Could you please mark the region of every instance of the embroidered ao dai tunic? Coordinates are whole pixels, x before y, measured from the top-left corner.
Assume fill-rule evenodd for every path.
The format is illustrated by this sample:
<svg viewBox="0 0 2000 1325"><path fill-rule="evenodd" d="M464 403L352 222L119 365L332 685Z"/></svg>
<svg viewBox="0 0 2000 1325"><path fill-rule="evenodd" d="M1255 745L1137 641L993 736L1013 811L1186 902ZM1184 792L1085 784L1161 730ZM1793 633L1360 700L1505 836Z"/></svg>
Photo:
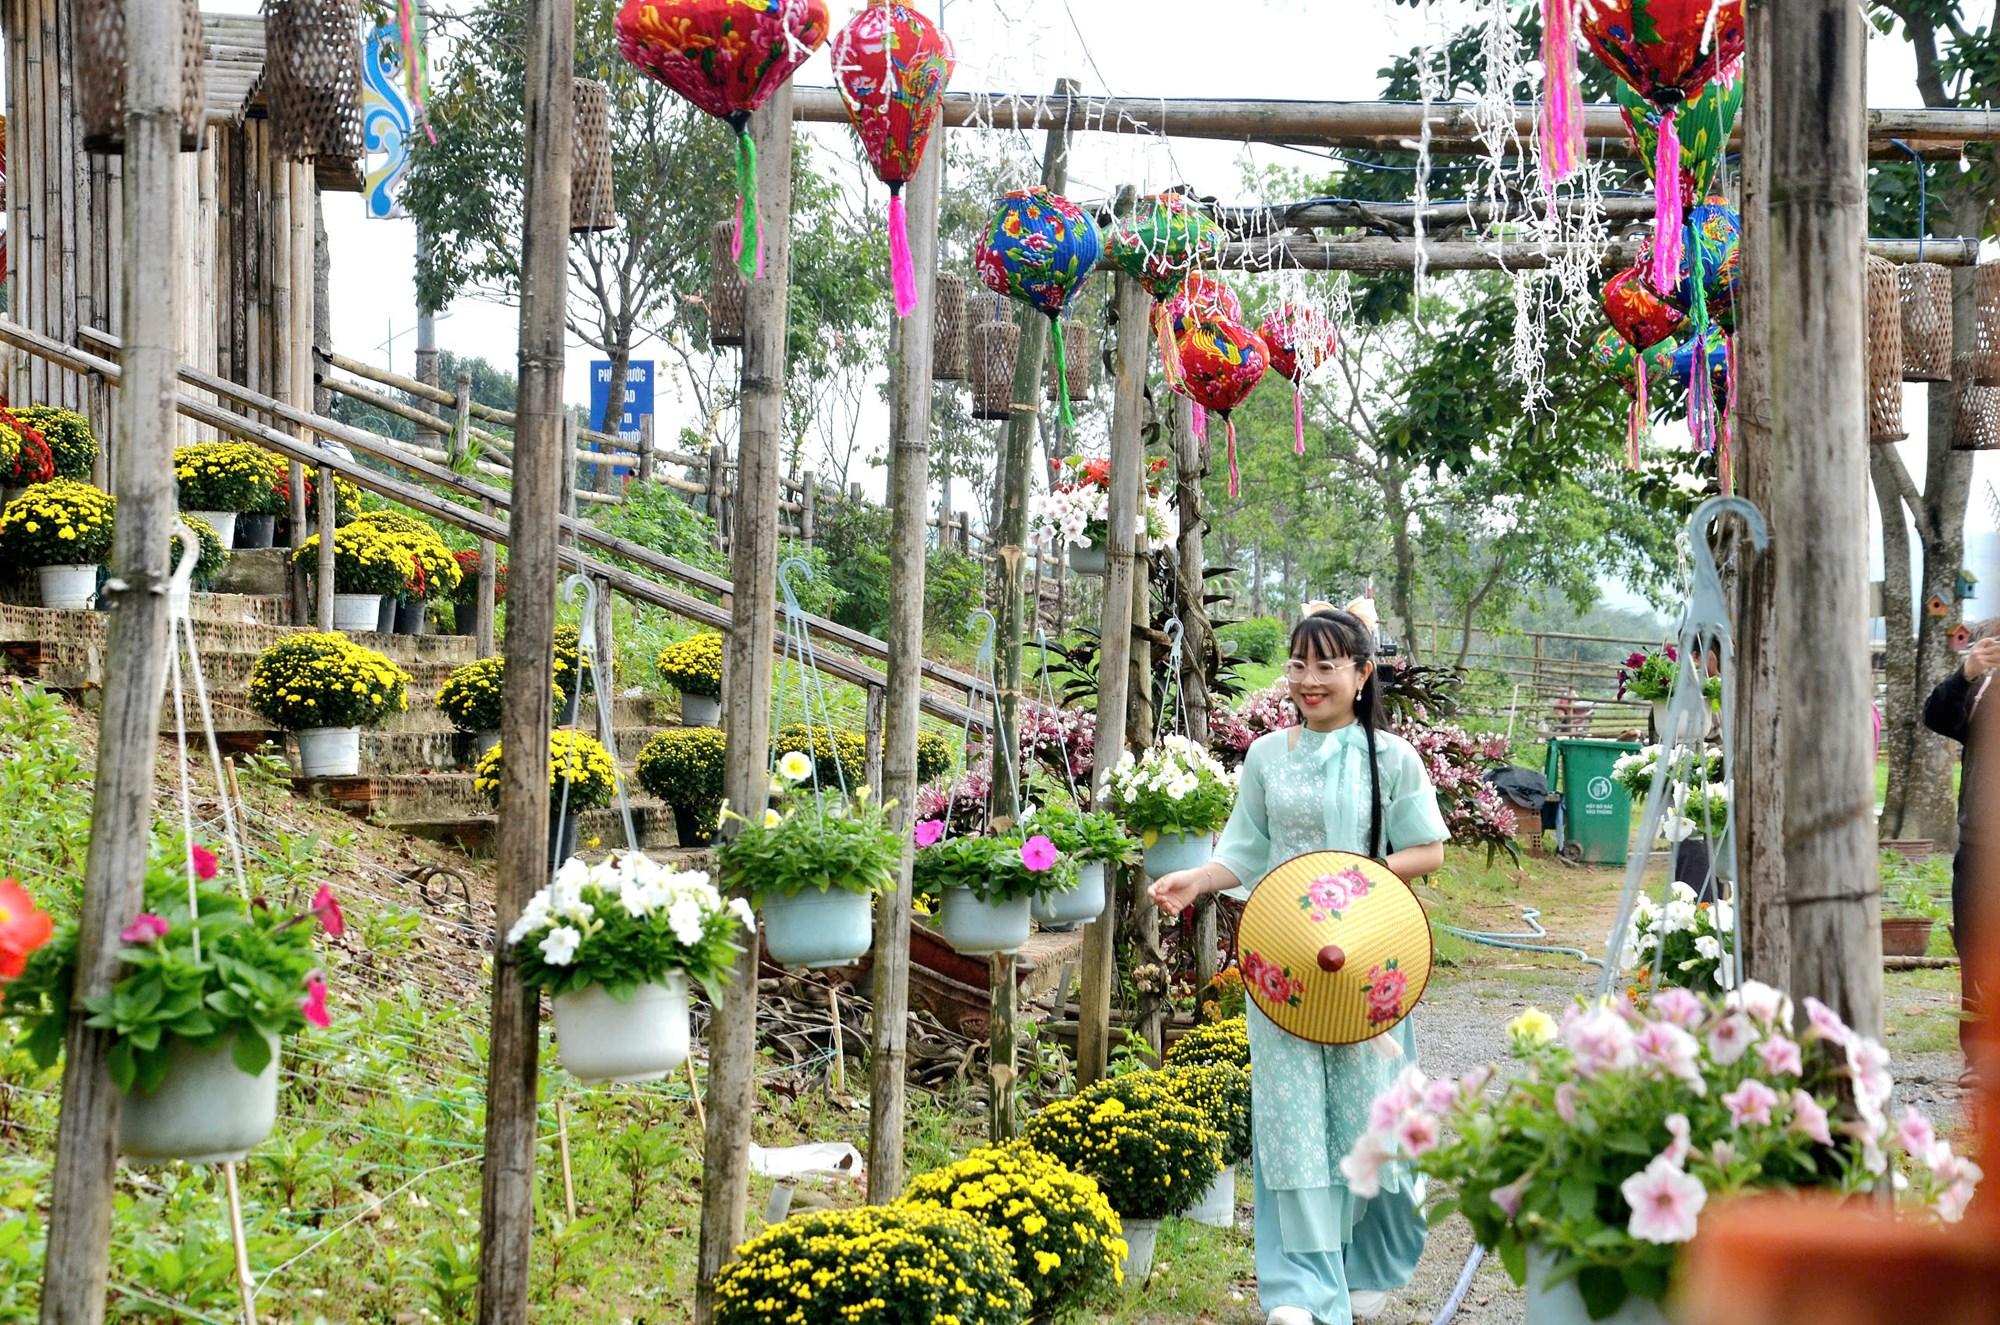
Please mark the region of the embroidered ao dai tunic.
<svg viewBox="0 0 2000 1325"><path fill-rule="evenodd" d="M1330 1325L1350 1320L1349 1291L1391 1290L1408 1282L1422 1252L1425 1230L1413 1177L1398 1165L1384 1170L1382 1195L1366 1201L1351 1195L1337 1165L1367 1127L1369 1104L1417 1054L1411 1018L1390 1032L1403 1053L1392 1060L1375 1045L1321 1046L1282 1031L1251 1003L1248 1014L1252 1064L1256 1263L1262 1307L1302 1307ZM1247 895L1271 868L1297 855L1327 849L1369 854L1371 796L1366 734L1358 723L1323 734L1299 727L1265 735L1248 750L1236 805L1214 857L1243 883L1234 895ZM1445 840L1448 834L1421 759L1405 740L1378 730L1376 741L1382 811L1383 854Z"/></svg>

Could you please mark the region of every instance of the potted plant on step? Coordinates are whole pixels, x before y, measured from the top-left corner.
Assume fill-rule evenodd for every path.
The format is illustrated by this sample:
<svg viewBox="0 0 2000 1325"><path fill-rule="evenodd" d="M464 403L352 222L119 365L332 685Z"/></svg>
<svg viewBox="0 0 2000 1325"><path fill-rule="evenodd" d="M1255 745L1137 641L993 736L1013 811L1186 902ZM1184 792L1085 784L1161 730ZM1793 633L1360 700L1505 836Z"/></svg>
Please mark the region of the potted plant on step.
<svg viewBox="0 0 2000 1325"><path fill-rule="evenodd" d="M475 630L482 561L480 551L473 549L456 551L452 555L460 570L460 582L452 596L453 610L453 634L472 635ZM507 565L496 556L496 567L493 593L495 605L505 600L507 578Z"/></svg>
<svg viewBox="0 0 2000 1325"><path fill-rule="evenodd" d="M1252 1087L1248 1066L1225 1062L1197 1064L1183 1063L1169 1066L1159 1074L1162 1082L1175 1097L1199 1111L1222 1137L1222 1169L1186 1216L1192 1221L1219 1228L1233 1228L1236 1218L1236 1167L1251 1159L1251 1125Z"/></svg>
<svg viewBox="0 0 2000 1325"><path fill-rule="evenodd" d="M1893 1085L1887 1051L1810 998L1800 1026L1789 998L1763 983L1748 982L1722 1001L1673 987L1658 992L1643 1015L1622 999L1572 1007L1559 1021L1533 1008L1509 1025L1518 1072L1497 1085L1490 1067L1457 1081L1427 1079L1413 1066L1372 1103L1369 1128L1339 1165L1351 1191L1365 1200L1377 1194L1385 1166L1411 1165L1445 1193L1429 1209L1433 1221L1456 1210L1527 1292L1529 1325L1581 1325L1588 1320L1657 1325L1680 1249L1696 1235L1706 1203L1753 1191L1886 1192L1892 1157L1901 1154L1899 1186L1908 1206L1950 1221L1961 1216L1981 1175L1976 1165L1955 1155L1913 1108L1894 1121L1886 1112Z"/></svg>
<svg viewBox="0 0 2000 1325"><path fill-rule="evenodd" d="M850 796L805 785L813 776L813 760L796 751L779 760L776 788L781 806L741 820L741 829L718 848L718 866L723 886L732 893L748 893L758 905L766 954L783 965L823 968L845 965L867 954L872 944L872 903L875 895L896 886L902 843L883 806L870 797L864 784Z"/></svg>
<svg viewBox="0 0 2000 1325"><path fill-rule="evenodd" d="M251 704L271 723L295 734L302 777L356 776L359 772L359 731L408 708L407 687L411 677L387 658L336 633L304 633L283 637L260 654L252 670L248 691Z"/></svg>
<svg viewBox="0 0 2000 1325"><path fill-rule="evenodd" d="M559 727L550 734L549 786L550 790L550 871L575 855L580 813L608 806L618 789L618 772L614 760L602 744L582 732ZM474 787L496 810L500 808L504 743L495 743L479 760L475 768Z"/></svg>
<svg viewBox="0 0 2000 1325"><path fill-rule="evenodd" d="M291 544L290 462L268 450L264 455L272 470L274 491L260 512L272 518L271 546L285 547ZM336 475L334 480L335 528L346 527L360 512L360 489L348 479ZM308 529L317 529L319 520L317 471L309 467L304 470L303 490ZM239 532L244 522L239 518Z"/></svg>
<svg viewBox="0 0 2000 1325"><path fill-rule="evenodd" d="M1883 952L1885 956L1904 957L1922 957L1928 952L1931 934L1936 921L1945 917L1944 909L1925 888L1920 878L1908 877L1888 893L1881 924Z"/></svg>
<svg viewBox="0 0 2000 1325"><path fill-rule="evenodd" d="M187 591L171 590L169 594L177 611L185 615L191 608L191 595L195 592L208 592L227 564L230 555L222 546L220 539L206 523L187 513L182 513L181 519L194 534L197 545L195 562ZM170 536L169 573L177 568L183 553L182 541L177 533Z"/></svg>
<svg viewBox="0 0 2000 1325"><path fill-rule="evenodd" d="M437 707L458 731L469 735L470 760L475 764L499 742L504 696L505 659L490 656L457 668L447 677L436 696ZM559 709L562 703L562 690L552 685L553 704Z"/></svg>
<svg viewBox="0 0 2000 1325"><path fill-rule="evenodd" d="M100 565L112 550L116 499L87 483L58 478L29 487L0 510L0 562L15 568L37 570L43 607L75 611L90 608L96 596Z"/></svg>
<svg viewBox="0 0 2000 1325"><path fill-rule="evenodd" d="M1009 1243L1015 1278L1029 1291L1031 1320L1054 1320L1102 1290L1122 1281L1126 1246L1119 1218L1097 1184L1018 1139L974 1150L957 1162L913 1178L897 1204L926 1205L975 1213Z"/></svg>
<svg viewBox="0 0 2000 1325"><path fill-rule="evenodd" d="M685 727L666 730L653 737L637 756L636 775L641 786L667 804L674 815L678 843L684 847L707 847L718 830L723 799L727 735L716 727Z"/></svg>
<svg viewBox="0 0 2000 1325"><path fill-rule="evenodd" d="M1130 831L1139 835L1144 847L1145 869L1152 878L1205 863L1212 854L1212 836L1226 824L1235 800L1235 778L1206 750L1184 737L1170 735L1137 759L1127 750L1114 767L1109 783L1110 806Z"/></svg>
<svg viewBox="0 0 2000 1325"><path fill-rule="evenodd" d="M681 722L688 727L713 727L719 722L723 656L723 636L714 632L701 632L664 647L657 656L656 665L663 680L681 693Z"/></svg>
<svg viewBox="0 0 2000 1325"><path fill-rule="evenodd" d="M1074 860L1078 868L1079 886L1063 891L1038 893L1031 908L1035 922L1044 926L1058 926L1096 920L1104 911L1107 894L1106 875L1109 867L1129 865L1140 859L1140 846L1126 831L1118 817L1110 812L1082 810L1051 795L1027 817L1033 830L1046 835L1064 857Z"/></svg>
<svg viewBox="0 0 2000 1325"><path fill-rule="evenodd" d="M552 882L533 896L506 936L526 983L551 995L559 1062L574 1076L586 1082L639 1082L659 1079L686 1061L689 1050L689 978L710 986L727 978L737 952L739 931L753 922L747 903L739 899L726 904L704 872L672 870L635 851L620 851L594 866L572 857L558 869Z"/></svg>
<svg viewBox="0 0 2000 1325"><path fill-rule="evenodd" d="M187 872L172 849L155 852L144 886L142 910L126 919L118 978L109 993L84 1000L90 1023L113 1036L108 1062L113 1081L126 1096L120 1118L119 1149L135 1159L217 1163L239 1159L268 1135L275 1121L278 1095L277 1050L282 1039L310 1026L330 1025L322 967L312 941L316 928L338 937L345 924L331 890L321 886L308 909L290 914L214 884L215 856L195 847L192 864L199 881L191 910ZM29 959L22 976L8 985L0 1013L24 1022L23 1046L40 1066L51 1066L62 1050L77 958L77 925L71 921Z"/></svg>
<svg viewBox="0 0 2000 1325"><path fill-rule="evenodd" d="M1124 1272L1128 1281L1143 1282L1150 1271L1160 1220L1189 1210L1213 1184L1222 1167L1223 1138L1206 1116L1182 1100L1155 1072L1140 1072L1100 1081L1047 1107L1028 1122L1024 1135L1032 1147L1096 1182L1121 1220L1128 1249Z"/></svg>
<svg viewBox="0 0 2000 1325"><path fill-rule="evenodd" d="M1063 857L1048 836L1018 828L997 835L944 836L944 822L929 819L916 825L913 888L918 895L938 902L939 929L946 942L964 955L983 956L1017 951L1029 938L1031 907L1038 898L1079 888L1076 862Z"/></svg>
<svg viewBox="0 0 2000 1325"><path fill-rule="evenodd" d="M431 526L398 510L378 509L356 515L352 525L377 530L407 551L411 570L404 584L397 590L393 628L397 634L420 635L424 633L428 603L454 596L462 583L462 571L450 548Z"/></svg>
<svg viewBox="0 0 2000 1325"><path fill-rule="evenodd" d="M336 530L334 538L334 629L356 633L377 632L383 597L399 594L415 575L415 565L407 547L384 530L351 523ZM307 578L316 580L319 570L320 535L316 533L305 540L293 554L293 563ZM317 591L325 592L326 586L315 584Z"/></svg>
<svg viewBox="0 0 2000 1325"><path fill-rule="evenodd" d="M177 448L173 454L180 510L199 518L214 529L226 549L234 546L237 514L261 510L273 493L273 480L270 464L263 449L243 443L216 441Z"/></svg>
<svg viewBox="0 0 2000 1325"><path fill-rule="evenodd" d="M60 406L45 404L31 404L10 410L15 422L38 434L48 452L52 476L83 481L90 480L100 449L89 419L80 413Z"/></svg>

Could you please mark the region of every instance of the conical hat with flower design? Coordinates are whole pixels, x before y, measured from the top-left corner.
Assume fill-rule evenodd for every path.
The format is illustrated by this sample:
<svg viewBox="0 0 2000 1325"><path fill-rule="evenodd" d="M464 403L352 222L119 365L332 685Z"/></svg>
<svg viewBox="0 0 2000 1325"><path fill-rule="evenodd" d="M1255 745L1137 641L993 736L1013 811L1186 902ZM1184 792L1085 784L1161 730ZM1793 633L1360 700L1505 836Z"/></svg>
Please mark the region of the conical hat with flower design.
<svg viewBox="0 0 2000 1325"><path fill-rule="evenodd" d="M1371 1039L1396 1027L1409 1013L1427 988L1433 961L1432 933L1426 914L1410 886L1380 862L1352 853L1325 851L1296 856L1273 869L1254 889L1238 927L1237 944L1244 986L1259 1009L1279 1027L1306 1040L1323 1044L1351 1044Z"/></svg>

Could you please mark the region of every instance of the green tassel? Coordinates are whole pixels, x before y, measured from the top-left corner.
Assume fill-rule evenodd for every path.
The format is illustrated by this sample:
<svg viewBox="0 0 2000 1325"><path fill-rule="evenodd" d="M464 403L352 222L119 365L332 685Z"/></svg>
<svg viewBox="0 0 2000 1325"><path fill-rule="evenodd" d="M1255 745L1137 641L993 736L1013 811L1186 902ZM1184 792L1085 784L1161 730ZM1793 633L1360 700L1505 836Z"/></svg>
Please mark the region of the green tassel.
<svg viewBox="0 0 2000 1325"><path fill-rule="evenodd" d="M1073 430L1075 426L1067 383L1065 340L1060 317L1050 317L1053 343L1054 362L1059 404L1059 420L1063 427Z"/></svg>
<svg viewBox="0 0 2000 1325"><path fill-rule="evenodd" d="M758 215L758 156L754 140L748 132L739 132L738 175L741 248L737 256L739 271L745 279L755 278L758 273L758 255L762 246Z"/></svg>

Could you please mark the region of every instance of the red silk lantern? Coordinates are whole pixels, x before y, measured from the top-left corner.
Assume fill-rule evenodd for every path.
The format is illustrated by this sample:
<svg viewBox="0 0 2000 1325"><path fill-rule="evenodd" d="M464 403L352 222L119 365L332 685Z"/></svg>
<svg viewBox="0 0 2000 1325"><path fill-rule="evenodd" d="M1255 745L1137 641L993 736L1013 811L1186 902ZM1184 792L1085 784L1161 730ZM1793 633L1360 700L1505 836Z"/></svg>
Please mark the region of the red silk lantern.
<svg viewBox="0 0 2000 1325"><path fill-rule="evenodd" d="M938 107L956 64L952 41L912 5L872 0L835 39L831 54L839 93L876 175L890 187L889 228L893 286L898 317L907 317L916 309L917 293L901 187L917 172L937 117Z"/></svg>
<svg viewBox="0 0 2000 1325"><path fill-rule="evenodd" d="M733 253L745 278L761 272L762 248L756 213L756 149L746 130L750 116L825 42L830 23L826 0L626 0L614 24L620 52L628 62L710 114L726 120L737 133L739 200Z"/></svg>
<svg viewBox="0 0 2000 1325"><path fill-rule="evenodd" d="M1240 300L1219 276L1198 270L1189 273L1178 292L1169 300L1155 303L1152 316L1153 333L1160 346L1163 375L1170 389L1185 394L1178 352L1178 340L1190 323L1203 318L1221 318L1241 323L1245 320ZM1197 402L1193 422L1195 436L1206 440L1205 409Z"/></svg>
<svg viewBox="0 0 2000 1325"><path fill-rule="evenodd" d="M1250 395L1271 364L1269 349L1261 336L1238 320L1221 314L1190 319L1177 337L1177 349L1183 377L1181 389L1197 406L1217 412L1227 424L1228 492L1232 498L1238 494L1240 483L1236 458L1235 429L1229 413Z"/></svg>
<svg viewBox="0 0 2000 1325"><path fill-rule="evenodd" d="M1271 368L1295 385L1295 451L1300 457L1305 454L1302 386L1305 380L1336 354L1338 344L1334 326L1318 311L1286 304L1266 315L1256 330L1268 347Z"/></svg>
<svg viewBox="0 0 2000 1325"><path fill-rule="evenodd" d="M1654 176L1657 202L1653 281L1655 288L1669 288L1675 282L1681 258L1684 201L1680 174L1681 146L1676 122L1679 109L1715 76L1740 58L1745 42L1741 0L1588 0L1578 16L1586 43L1610 69L1661 110Z"/></svg>
<svg viewBox="0 0 2000 1325"><path fill-rule="evenodd" d="M1603 299L1607 315L1613 327L1636 350L1648 349L1663 340L1679 338L1690 326L1686 313L1657 294L1646 282L1642 267L1634 266L1616 274L1605 283Z"/></svg>

